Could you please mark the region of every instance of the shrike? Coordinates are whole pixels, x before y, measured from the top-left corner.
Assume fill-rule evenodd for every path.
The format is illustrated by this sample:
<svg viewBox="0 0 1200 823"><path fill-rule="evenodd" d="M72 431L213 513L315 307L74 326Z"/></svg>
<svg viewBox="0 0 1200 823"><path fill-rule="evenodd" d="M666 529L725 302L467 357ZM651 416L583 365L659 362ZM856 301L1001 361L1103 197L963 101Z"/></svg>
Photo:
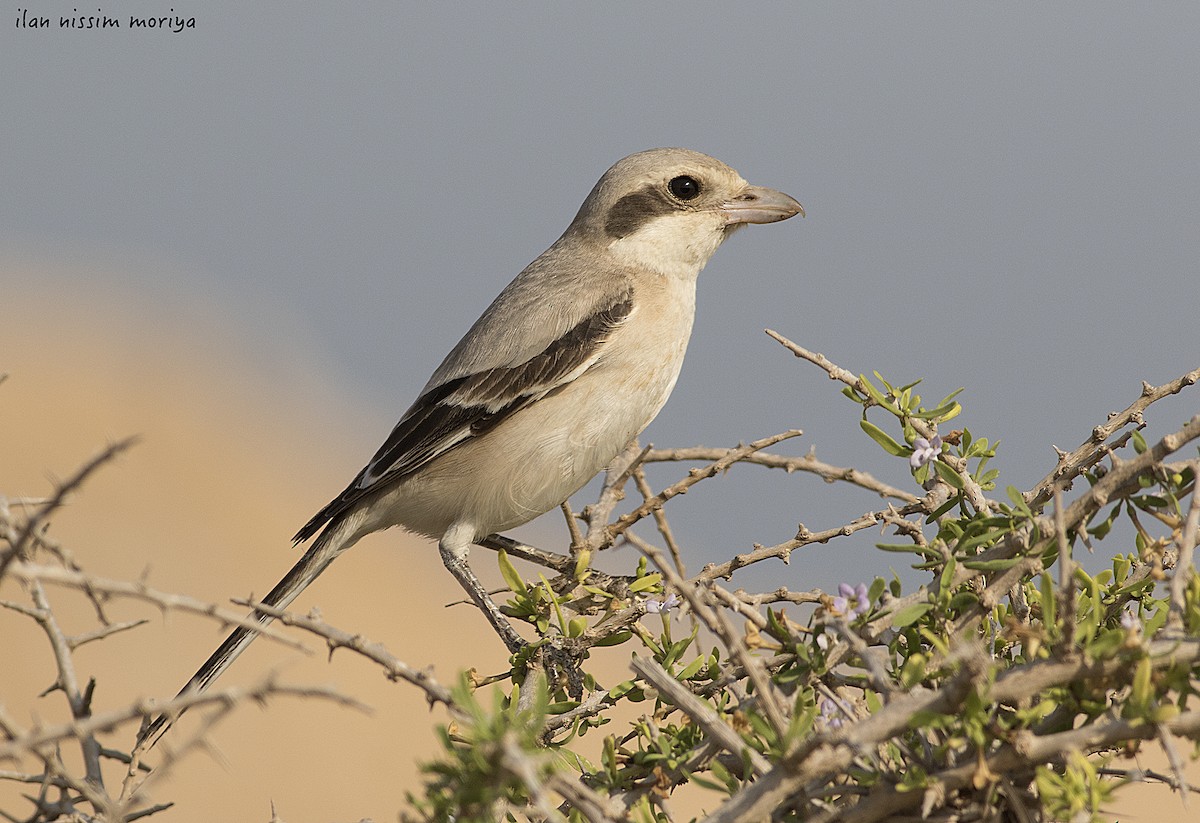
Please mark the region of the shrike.
<svg viewBox="0 0 1200 823"><path fill-rule="evenodd" d="M523 642L501 614L467 564L468 550L476 541L527 522L561 504L615 458L658 414L676 383L693 324L696 279L710 257L733 231L748 223L770 223L805 214L799 202L779 191L750 185L730 167L707 155L677 147L640 152L620 160L600 178L564 234L506 287L440 365L378 451L345 490L304 525L293 539L298 543L316 537L306 553L262 601L284 609L340 555L369 533L397 526L437 540L442 560L514 652ZM253 629L237 628L197 672L180 694L205 690L258 635ZM139 741L153 743L170 723L164 714L143 730ZM260 625L273 618L257 613Z"/></svg>

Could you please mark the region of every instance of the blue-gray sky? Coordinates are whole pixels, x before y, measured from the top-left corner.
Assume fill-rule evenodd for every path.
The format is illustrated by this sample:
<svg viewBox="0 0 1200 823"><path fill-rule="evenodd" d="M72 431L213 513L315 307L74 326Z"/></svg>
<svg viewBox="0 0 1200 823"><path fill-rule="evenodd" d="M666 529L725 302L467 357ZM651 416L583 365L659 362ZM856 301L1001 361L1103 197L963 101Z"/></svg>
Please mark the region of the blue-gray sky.
<svg viewBox="0 0 1200 823"><path fill-rule="evenodd" d="M702 276L695 334L675 396L645 436L657 445L731 445L795 426L807 433L788 447L904 484L908 472L860 433L854 409L820 371L796 360L761 332L768 326L856 372L879 371L898 382L923 377L930 396L964 386L962 426L1001 440L1002 481L1028 488L1052 466L1051 442L1068 449L1137 394L1142 379L1163 383L1200 363L1196 318L1200 255L1200 4L1053 4L403 3L174 3L174 13L197 21L185 32L128 30L128 17L166 13L162 3L101 2L121 30L60 30L56 19L77 7L64 3L12 3L0 21L0 272L38 271L38 279L3 283L3 291L110 292L143 307L141 338L148 347L183 324L210 325L204 334L244 341L245 359L280 378L262 388L330 409L328 421L361 441L337 472L347 480L362 466L445 353L504 284L560 234L597 177L617 158L646 147L680 144L716 155L756 183L781 188L805 203L809 218L743 231L720 251ZM879 503L865 493L747 467L696 489L669 510L693 565L789 538L801 520L812 529L834 526ZM823 586L884 571L896 559L871 550L874 534L845 545L806 550L786 572L746 576L745 585ZM1200 407L1194 393L1151 414L1152 432L1163 433ZM48 31L15 27L21 7L52 17ZM562 532L553 520L523 533L540 538ZM659 486L682 475L675 467L652 474Z"/></svg>

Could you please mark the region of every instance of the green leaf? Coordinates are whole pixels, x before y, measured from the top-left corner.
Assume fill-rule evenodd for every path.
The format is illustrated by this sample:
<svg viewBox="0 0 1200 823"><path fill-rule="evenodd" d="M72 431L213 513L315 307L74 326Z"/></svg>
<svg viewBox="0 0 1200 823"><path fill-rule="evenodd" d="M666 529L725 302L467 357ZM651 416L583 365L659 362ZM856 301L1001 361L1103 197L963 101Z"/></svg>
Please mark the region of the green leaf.
<svg viewBox="0 0 1200 823"><path fill-rule="evenodd" d="M842 389L842 394L857 403L861 404L863 403L863 399L852 387L848 386Z"/></svg>
<svg viewBox="0 0 1200 823"><path fill-rule="evenodd" d="M681 640L670 644L665 649L661 662L664 667L669 669L682 655L687 649L690 644L688 640Z"/></svg>
<svg viewBox="0 0 1200 823"><path fill-rule="evenodd" d="M896 553L911 553L921 555L928 558L939 558L942 556L934 550L914 544L899 544L877 543L876 548L884 551Z"/></svg>
<svg viewBox="0 0 1200 823"><path fill-rule="evenodd" d="M1117 554L1115 558L1112 558L1112 576L1118 585L1123 585L1133 568L1133 559L1130 559L1128 554Z"/></svg>
<svg viewBox="0 0 1200 823"><path fill-rule="evenodd" d="M549 581L544 574L539 573L541 584L540 591L544 591L546 600L553 605L559 628L565 635L570 636L565 616L562 610L560 601L555 596Z"/></svg>
<svg viewBox="0 0 1200 823"><path fill-rule="evenodd" d="M880 406L891 411L899 416L899 411L895 404L891 401L863 375L860 375L860 383L874 402ZM879 377L877 371L875 376Z"/></svg>
<svg viewBox="0 0 1200 823"><path fill-rule="evenodd" d="M863 417L860 421L860 427L886 451L894 456L905 456L911 453L911 449L901 445L885 432L881 429Z"/></svg>
<svg viewBox="0 0 1200 823"><path fill-rule="evenodd" d="M630 593L638 593L653 588L663 581L661 573L655 572L646 575L635 580L630 584L629 589Z"/></svg>
<svg viewBox="0 0 1200 823"><path fill-rule="evenodd" d="M686 681L695 675L708 661L708 657L698 657L675 675L676 679L680 681Z"/></svg>
<svg viewBox="0 0 1200 823"><path fill-rule="evenodd" d="M579 552L577 557L573 576L576 581L583 582L587 577L592 557L592 551L586 549Z"/></svg>
<svg viewBox="0 0 1200 823"><path fill-rule="evenodd" d="M917 602L906 606L894 613L892 617L892 625L897 628L902 628L910 625L921 618L933 608L933 604L928 602Z"/></svg>
<svg viewBox="0 0 1200 823"><path fill-rule="evenodd" d="M732 792L738 786L738 782L724 766L718 760L712 759L708 766L711 773L725 784L727 790Z"/></svg>
<svg viewBox="0 0 1200 823"><path fill-rule="evenodd" d="M965 387L960 387L949 394L940 401L939 400L938 406L944 406L949 404L957 396L964 391ZM969 438L966 443L969 444Z"/></svg>
<svg viewBox="0 0 1200 823"><path fill-rule="evenodd" d="M945 405L939 406L933 409L914 413L910 416L920 419L931 420L938 422L944 422L954 418L962 412L963 408L959 403L955 402Z"/></svg>
<svg viewBox="0 0 1200 823"><path fill-rule="evenodd" d="M948 500L944 503L927 517L926 522L931 524L958 504L960 497L956 495Z"/></svg>
<svg viewBox="0 0 1200 823"><path fill-rule="evenodd" d="M977 549L992 546L1001 536L1010 530L1006 528L990 529L959 540L956 546L956 550L960 555L969 556L975 553Z"/></svg>
<svg viewBox="0 0 1200 823"><path fill-rule="evenodd" d="M1115 656L1125 643L1127 633L1122 629L1114 629L1101 632L1096 638L1087 643L1086 649L1089 657L1094 660L1103 660Z"/></svg>
<svg viewBox="0 0 1200 823"><path fill-rule="evenodd" d="M722 785L694 773L687 776L690 782L714 792L725 792L726 788Z"/></svg>
<svg viewBox="0 0 1200 823"><path fill-rule="evenodd" d="M1135 451L1139 454L1144 453L1148 447L1146 442L1140 431L1135 429L1132 433L1132 440Z"/></svg>
<svg viewBox="0 0 1200 823"><path fill-rule="evenodd" d="M942 480L955 489L960 490L964 489L962 477L948 465L939 460L931 462L937 474Z"/></svg>
<svg viewBox="0 0 1200 823"><path fill-rule="evenodd" d="M1145 635L1149 637L1155 636L1165 623L1168 616L1168 609L1164 607L1160 607L1145 621L1143 629Z"/></svg>
<svg viewBox="0 0 1200 823"><path fill-rule="evenodd" d="M628 630L622 630L601 639L592 645L603 647L618 645L627 641L632 637L632 632Z"/></svg>
<svg viewBox="0 0 1200 823"><path fill-rule="evenodd" d="M766 631L773 636L786 637L788 633L785 625L781 622L782 610L777 611L768 607L766 616L767 620Z"/></svg>
<svg viewBox="0 0 1200 823"><path fill-rule="evenodd" d="M965 609L978 603L980 598L973 592L968 590L964 590L954 594L949 603L949 608L956 612L960 612Z"/></svg>
<svg viewBox="0 0 1200 823"><path fill-rule="evenodd" d="M1109 513L1107 517L1097 525L1087 529L1087 533L1098 539L1102 539L1108 534L1121 510L1121 505L1118 503Z"/></svg>
<svg viewBox="0 0 1200 823"><path fill-rule="evenodd" d="M1000 571L1009 569L1021 562L1021 558L1007 558L1003 559L983 560L963 560L962 565L966 568L979 571Z"/></svg>
<svg viewBox="0 0 1200 823"><path fill-rule="evenodd" d="M926 463L918 468L914 473L914 480L923 488L929 479L931 468L930 463Z"/></svg>
<svg viewBox="0 0 1200 823"><path fill-rule="evenodd" d="M1127 706L1130 711L1126 716L1131 717L1138 717L1144 715L1150 705L1153 695L1151 689L1152 664L1149 657L1143 657L1139 661L1135 671L1130 695Z"/></svg>
<svg viewBox="0 0 1200 823"><path fill-rule="evenodd" d="M992 469L976 477L976 481L981 488L985 490L989 490L993 489L995 485L995 481L1001 472L997 469Z"/></svg>
<svg viewBox="0 0 1200 823"><path fill-rule="evenodd" d="M1012 502L1015 510L1027 517L1032 517L1033 515L1020 490L1010 484L1005 490L1007 495Z"/></svg>
<svg viewBox="0 0 1200 823"><path fill-rule="evenodd" d="M926 665L928 661L925 655L920 652L913 652L901 666L900 677L901 685L905 688L911 688L920 682L926 676ZM923 712L918 712L910 718L910 725L914 723L916 717Z"/></svg>
<svg viewBox="0 0 1200 823"><path fill-rule="evenodd" d="M1158 495L1138 495L1129 499L1138 509L1152 513L1166 509L1169 503L1165 497Z"/></svg>
<svg viewBox="0 0 1200 823"><path fill-rule="evenodd" d="M615 685L609 692L608 699L615 700L633 691L637 685L635 680L627 680Z"/></svg>
<svg viewBox="0 0 1200 823"><path fill-rule="evenodd" d="M528 595L528 589L521 577L509 559L507 554L504 550L500 550L497 555L499 568L502 576L509 589L516 594L526 596Z"/></svg>
<svg viewBox="0 0 1200 823"><path fill-rule="evenodd" d="M950 593L954 576L956 571L957 563L956 559L952 556L947 562L940 575L939 580L939 597L945 597Z"/></svg>
<svg viewBox="0 0 1200 823"><path fill-rule="evenodd" d="M969 447L964 444L963 449L963 456L968 457L986 457L989 451L988 446L988 440L985 436L973 442Z"/></svg>
<svg viewBox="0 0 1200 823"><path fill-rule="evenodd" d="M1057 600L1052 580L1048 573L1044 572L1039 576L1039 590L1042 609L1043 624L1050 630L1054 630L1057 622Z"/></svg>
<svg viewBox="0 0 1200 823"><path fill-rule="evenodd" d="M592 774L596 772L596 767L588 760L575 752L562 748L554 748L551 751L555 759L568 767L581 774Z"/></svg>

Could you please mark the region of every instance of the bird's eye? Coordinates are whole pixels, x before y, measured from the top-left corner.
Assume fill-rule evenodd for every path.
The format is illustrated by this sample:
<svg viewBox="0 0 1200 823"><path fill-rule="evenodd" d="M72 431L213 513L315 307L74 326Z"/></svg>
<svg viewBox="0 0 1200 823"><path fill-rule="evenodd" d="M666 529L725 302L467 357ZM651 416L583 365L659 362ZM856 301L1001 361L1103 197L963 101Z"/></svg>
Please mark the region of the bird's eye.
<svg viewBox="0 0 1200 823"><path fill-rule="evenodd" d="M700 194L701 190L700 183L693 177L686 175L682 175L672 178L668 183L668 189L671 194L678 199L685 201L692 200Z"/></svg>

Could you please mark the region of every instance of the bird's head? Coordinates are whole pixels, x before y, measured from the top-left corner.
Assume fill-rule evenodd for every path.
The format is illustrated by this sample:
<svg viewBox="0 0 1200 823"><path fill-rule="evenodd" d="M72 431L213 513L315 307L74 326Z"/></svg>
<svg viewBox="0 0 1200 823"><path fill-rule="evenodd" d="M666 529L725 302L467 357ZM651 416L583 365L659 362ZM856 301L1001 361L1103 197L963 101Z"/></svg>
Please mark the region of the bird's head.
<svg viewBox="0 0 1200 823"><path fill-rule="evenodd" d="M601 244L623 263L650 267L664 273L694 277L720 245L733 231L749 223L772 223L805 213L801 205L792 197L773 189L750 185L736 171L713 157L683 148L660 148L636 153L617 162L600 178L567 231Z"/></svg>

